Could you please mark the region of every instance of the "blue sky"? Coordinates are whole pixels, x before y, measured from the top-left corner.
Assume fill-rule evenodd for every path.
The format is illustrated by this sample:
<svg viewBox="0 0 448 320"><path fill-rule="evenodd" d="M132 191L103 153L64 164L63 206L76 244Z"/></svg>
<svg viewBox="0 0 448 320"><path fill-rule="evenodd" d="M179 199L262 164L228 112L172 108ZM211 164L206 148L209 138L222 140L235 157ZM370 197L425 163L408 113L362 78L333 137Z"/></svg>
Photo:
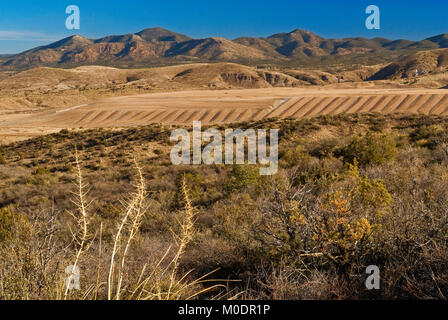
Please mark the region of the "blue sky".
<svg viewBox="0 0 448 320"><path fill-rule="evenodd" d="M212 36L219 36L233 39L242 36L266 36L280 32L289 32L296 28L306 29L325 37L336 38L356 36L419 40L435 35L448 32L448 0L368 0L227 0L223 1L215 0L128 0L124 1L112 0L17 0L0 3L0 53L15 53L75 34L79 34L91 38L98 38L106 35L136 32L148 27L158 26L197 38ZM81 11L81 30L69 31L65 29L65 8L69 5L78 5ZM366 7L372 4L379 6L381 10L381 30L369 30L365 29Z"/></svg>

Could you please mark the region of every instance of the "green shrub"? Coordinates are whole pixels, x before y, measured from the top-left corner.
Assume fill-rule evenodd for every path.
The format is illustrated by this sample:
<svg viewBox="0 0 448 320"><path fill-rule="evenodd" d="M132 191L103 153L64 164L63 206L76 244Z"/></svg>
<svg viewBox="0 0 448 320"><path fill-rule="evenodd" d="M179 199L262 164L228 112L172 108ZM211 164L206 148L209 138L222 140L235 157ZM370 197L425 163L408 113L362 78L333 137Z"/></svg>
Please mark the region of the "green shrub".
<svg viewBox="0 0 448 320"><path fill-rule="evenodd" d="M231 194L229 198L219 202L214 205L213 209L217 222L214 227L214 232L218 235L231 243L237 248L246 251L256 246L256 242L252 233L252 229L257 219L257 206L254 200L246 193L242 192L242 193Z"/></svg>
<svg viewBox="0 0 448 320"><path fill-rule="evenodd" d="M340 139L332 138L328 138L330 139L321 139L323 140L317 142L313 142L310 147L310 155L319 158L325 157L333 155L338 148L340 148L341 144L341 143Z"/></svg>
<svg viewBox="0 0 448 320"><path fill-rule="evenodd" d="M0 163L1 165L5 165L7 163L6 160L6 159L3 154L0 154Z"/></svg>
<svg viewBox="0 0 448 320"><path fill-rule="evenodd" d="M430 125L432 126L423 126L416 129L412 132L411 131L410 137L413 142L415 142L423 139L428 140L431 138L438 136L442 131L441 127L434 125Z"/></svg>
<svg viewBox="0 0 448 320"><path fill-rule="evenodd" d="M391 135L376 133L369 133L363 137L355 137L347 146L342 149L342 155L345 161L354 165L356 159L360 165L365 166L370 164L381 165L387 162L394 160L397 155L397 148L395 139Z"/></svg>
<svg viewBox="0 0 448 320"><path fill-rule="evenodd" d="M294 148L289 148L285 150L280 153L280 166L283 168L291 168L297 165L302 162L307 161L311 158L310 157L309 155L305 150L304 152L303 148L304 147L298 146Z"/></svg>
<svg viewBox="0 0 448 320"><path fill-rule="evenodd" d="M234 165L231 172L229 174L228 182L226 188L228 192L234 192L242 190L248 186L252 185L256 187L260 184L261 178L258 167L253 165Z"/></svg>

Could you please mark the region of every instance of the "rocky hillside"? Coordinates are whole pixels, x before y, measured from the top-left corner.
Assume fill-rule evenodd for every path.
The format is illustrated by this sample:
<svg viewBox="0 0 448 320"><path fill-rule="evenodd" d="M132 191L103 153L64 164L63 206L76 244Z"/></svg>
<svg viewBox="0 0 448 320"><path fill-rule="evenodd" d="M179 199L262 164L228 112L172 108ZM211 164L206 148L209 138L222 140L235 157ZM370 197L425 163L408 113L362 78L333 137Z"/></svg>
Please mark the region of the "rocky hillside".
<svg viewBox="0 0 448 320"><path fill-rule="evenodd" d="M51 92L58 92L68 90L76 90L81 91L103 89L119 91L129 88L139 88L151 90L182 89L217 88L256 88L279 87L293 87L311 85L315 84L314 79L321 73L312 71L304 71L298 74L292 72L284 73L276 71L259 69L232 63L216 63L206 64L191 64L166 67L142 69L120 69L108 67L92 66L85 66L72 69L64 69L41 67L24 71L0 81L0 92L7 92L24 91L29 92L38 91L42 93ZM332 82L329 74L329 79L321 78L321 82Z"/></svg>
<svg viewBox="0 0 448 320"><path fill-rule="evenodd" d="M305 71L298 73L291 72L285 73L276 71L259 69L232 63L199 63L193 64L154 68L134 69L122 69L99 66L84 66L71 69L40 67L20 72L0 81L0 113L38 111L56 107L68 107L85 104L102 97L128 95L151 92L166 91L209 89L229 89L309 86L318 83L332 83L336 81L331 75L324 73Z"/></svg>
<svg viewBox="0 0 448 320"><path fill-rule="evenodd" d="M391 80L415 78L427 75L431 75L443 73L448 71L448 49L438 49L436 50L421 51L399 61L388 65L372 76L371 80ZM447 41L446 36L444 41Z"/></svg>
<svg viewBox="0 0 448 320"><path fill-rule="evenodd" d="M19 69L26 69L38 66L73 66L99 64L108 65L122 64L131 65L138 63L173 63L197 61L205 62L213 61L254 62L289 62L312 57L329 57L358 56L366 53L383 57L392 52L407 54L420 50L444 48L448 47L448 35L444 34L416 42L405 40L399 40L393 41L382 38L368 39L364 38L326 39L311 32L298 29L288 33L280 33L264 38L241 37L232 41L223 38L213 37L202 39L191 39L190 37L160 28L152 28L133 34L110 36L99 39L88 39L78 35L72 36L51 44L33 49L13 56L0 57L0 68L4 70Z"/></svg>

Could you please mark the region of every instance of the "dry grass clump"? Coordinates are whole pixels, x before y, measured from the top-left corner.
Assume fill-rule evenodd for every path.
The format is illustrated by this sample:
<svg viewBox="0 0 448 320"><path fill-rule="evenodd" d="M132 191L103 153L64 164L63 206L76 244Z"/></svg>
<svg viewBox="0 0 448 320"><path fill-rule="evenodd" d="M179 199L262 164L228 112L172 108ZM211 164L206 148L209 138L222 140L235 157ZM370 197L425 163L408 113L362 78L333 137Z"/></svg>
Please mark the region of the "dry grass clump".
<svg viewBox="0 0 448 320"><path fill-rule="evenodd" d="M57 299L62 297L61 289L57 284L62 283L64 276L61 270L65 264L65 249L57 243L56 238L59 228L57 221L57 212L53 211L44 212L29 218L11 209L0 209L0 218L2 227L0 231L0 298L7 300L17 300L40 299Z"/></svg>
<svg viewBox="0 0 448 320"><path fill-rule="evenodd" d="M107 299L112 300L128 299L147 300L163 300L192 299L218 288L225 288L225 286L219 285L206 286L206 283L218 281L206 279L213 273L207 274L197 279L191 279L189 271L182 275L179 270L179 261L182 257L186 248L195 235L195 214L190 199L185 177L183 178L182 189L185 203L185 207L182 219L179 218L180 234L173 233L178 247L173 251L172 247L168 248L160 260L143 265L137 279L128 279L127 261L133 242L137 241L138 233L147 209L147 188L141 167L135 157L134 163L137 174L137 181L134 185L135 191L131 193L123 203L123 207L116 232L114 236L107 276ZM75 257L75 267L83 250L87 250L86 245L88 234L87 228L89 224L86 209L85 199L87 195L86 186L82 181L82 175L78 159L76 162L78 174L78 194L79 198L76 204L79 210L78 225L82 231L79 248ZM99 296L100 278L99 266L98 273L94 291L92 286L86 290L88 295L93 294L94 299ZM99 251L101 255L101 245Z"/></svg>

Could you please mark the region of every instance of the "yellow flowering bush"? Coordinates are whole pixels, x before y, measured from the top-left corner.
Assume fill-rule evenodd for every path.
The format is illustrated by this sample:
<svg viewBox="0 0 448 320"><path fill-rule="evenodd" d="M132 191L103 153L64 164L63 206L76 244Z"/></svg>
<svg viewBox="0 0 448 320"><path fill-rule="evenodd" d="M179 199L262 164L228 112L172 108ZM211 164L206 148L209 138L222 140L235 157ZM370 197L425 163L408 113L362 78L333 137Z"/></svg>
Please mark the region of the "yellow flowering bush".
<svg viewBox="0 0 448 320"><path fill-rule="evenodd" d="M320 207L322 213L318 220L319 225L313 238L316 241L320 243L321 247L324 252L331 252L346 260L352 251L356 250L362 243L367 243L380 233L382 225L382 219L384 215L390 212L391 208L392 198L387 189L382 181L373 179L360 175L356 162L354 165L350 165L347 171L343 173L327 195Z"/></svg>

